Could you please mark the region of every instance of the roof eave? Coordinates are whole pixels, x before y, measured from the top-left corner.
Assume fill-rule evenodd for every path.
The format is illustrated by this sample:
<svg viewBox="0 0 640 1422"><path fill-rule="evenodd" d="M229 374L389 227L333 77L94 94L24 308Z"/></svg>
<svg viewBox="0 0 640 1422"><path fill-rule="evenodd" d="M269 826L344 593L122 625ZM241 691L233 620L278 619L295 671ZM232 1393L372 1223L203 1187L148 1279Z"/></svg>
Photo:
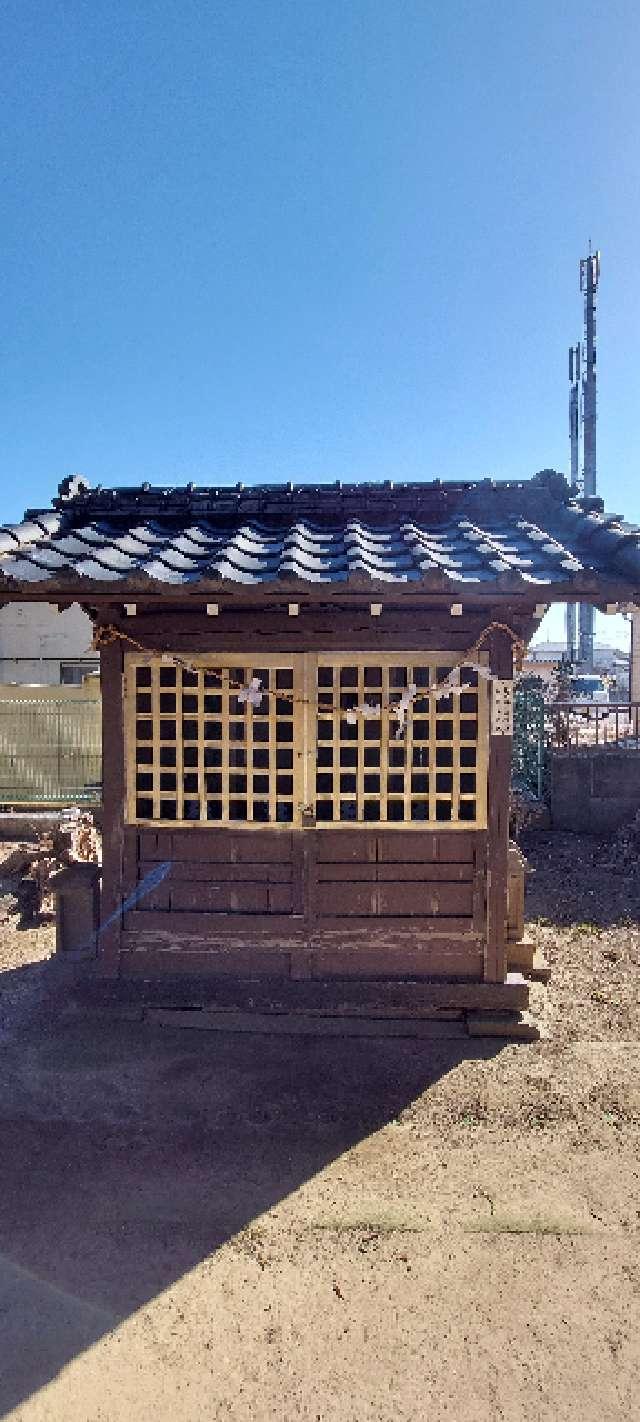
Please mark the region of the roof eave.
<svg viewBox="0 0 640 1422"><path fill-rule="evenodd" d="M570 602L589 602L596 606L620 602L640 602L640 577L618 575L605 577L586 571L556 583L530 580L513 571L499 573L491 580L459 580L440 569L430 569L420 577L395 580L371 577L360 569L341 580L314 581L294 576L277 577L266 581L244 582L212 576L188 582L156 579L140 570L126 577L91 579L68 569L43 579L24 581L0 575L0 602L30 601L48 603L67 601L106 603L149 600L155 604L159 600L186 603L224 599L230 601L284 601L288 598L315 602L338 601L348 598L396 603L449 600L464 603L516 601L520 606Z"/></svg>

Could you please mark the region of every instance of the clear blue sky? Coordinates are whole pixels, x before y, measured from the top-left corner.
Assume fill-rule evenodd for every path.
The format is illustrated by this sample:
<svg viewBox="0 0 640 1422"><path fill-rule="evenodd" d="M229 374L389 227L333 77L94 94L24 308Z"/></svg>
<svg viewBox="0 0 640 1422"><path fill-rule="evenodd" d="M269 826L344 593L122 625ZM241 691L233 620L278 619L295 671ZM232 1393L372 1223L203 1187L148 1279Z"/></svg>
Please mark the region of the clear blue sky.
<svg viewBox="0 0 640 1422"><path fill-rule="evenodd" d="M568 467L567 347L582 334L577 264L590 238L603 252L599 318L599 475L608 506L640 519L636 448L637 340L640 327L640 12L634 0L591 3L388 0L120 0L9 0L2 6L0 125L2 151L0 445L3 521L50 498L63 474L77 470L99 483L461 477L522 477L543 466Z"/></svg>

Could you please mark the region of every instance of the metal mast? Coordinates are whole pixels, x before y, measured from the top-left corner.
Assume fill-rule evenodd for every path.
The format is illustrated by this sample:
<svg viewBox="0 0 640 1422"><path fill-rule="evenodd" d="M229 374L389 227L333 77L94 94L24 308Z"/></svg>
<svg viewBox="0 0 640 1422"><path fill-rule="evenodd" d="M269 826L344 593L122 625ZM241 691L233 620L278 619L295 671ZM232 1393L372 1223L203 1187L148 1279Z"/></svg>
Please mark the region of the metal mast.
<svg viewBox="0 0 640 1422"><path fill-rule="evenodd" d="M584 497L595 496L597 479L596 442L596 298L600 269L600 252L592 254L590 246L588 257L580 261L580 288L584 298L584 330L581 389L582 397L583 459L582 493ZM593 666L594 634L594 610L592 606L581 605L579 611L579 658L590 670Z"/></svg>
<svg viewBox="0 0 640 1422"><path fill-rule="evenodd" d="M579 460L580 408L580 380L581 348L579 343L569 349L569 379L570 383L569 406L570 450L570 477L572 489L578 489L580 483ZM574 663L576 656L577 608L575 603L568 603L566 607L566 652L569 662Z"/></svg>
<svg viewBox="0 0 640 1422"><path fill-rule="evenodd" d="M589 243L589 256L580 260L580 287L584 300L584 341L569 349L569 411L571 470L571 485L582 498L595 495L597 490L596 431L597 406L596 395L596 297L600 272L600 251L593 254ZM576 606L568 603L566 611L566 652L569 660L574 661L577 655L579 662L589 670L593 670L594 636L594 609L589 605ZM580 468L580 431L582 431L582 468Z"/></svg>

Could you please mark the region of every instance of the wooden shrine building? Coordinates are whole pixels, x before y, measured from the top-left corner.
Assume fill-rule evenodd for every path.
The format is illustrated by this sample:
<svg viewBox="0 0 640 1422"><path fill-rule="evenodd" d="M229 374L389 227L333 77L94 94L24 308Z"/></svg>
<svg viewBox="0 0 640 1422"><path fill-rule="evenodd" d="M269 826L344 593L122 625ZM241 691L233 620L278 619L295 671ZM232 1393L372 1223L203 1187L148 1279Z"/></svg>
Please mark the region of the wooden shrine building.
<svg viewBox="0 0 640 1422"><path fill-rule="evenodd" d="M508 974L507 859L514 663L550 602L572 600L610 607L640 596L640 532L603 513L599 500L575 501L561 475L548 470L528 481L356 485L91 489L80 479L65 480L49 511L32 510L0 534L0 598L81 604L93 619L103 669L104 861L97 959L101 976L155 980L165 975L239 979L411 982L431 1006L519 1009L527 1003L527 983Z"/></svg>

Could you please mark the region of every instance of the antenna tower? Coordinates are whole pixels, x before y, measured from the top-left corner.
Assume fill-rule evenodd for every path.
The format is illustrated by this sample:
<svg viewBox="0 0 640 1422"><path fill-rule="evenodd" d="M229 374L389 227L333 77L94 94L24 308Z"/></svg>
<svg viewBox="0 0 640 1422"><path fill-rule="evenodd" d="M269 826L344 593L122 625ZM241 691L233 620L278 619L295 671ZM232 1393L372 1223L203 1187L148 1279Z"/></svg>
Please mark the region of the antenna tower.
<svg viewBox="0 0 640 1422"><path fill-rule="evenodd" d="M597 411L596 388L596 298L600 273L600 251L593 254L589 243L589 255L580 261L580 287L584 302L584 330L582 343L569 349L569 374L570 384L569 407L571 462L571 483L582 499L595 496L597 488L596 428ZM578 660L590 671L593 667L594 639L594 608L589 605L580 605L578 612ZM576 605L567 605L567 656L574 661L576 650ZM582 467L580 470L580 431L582 435Z"/></svg>
<svg viewBox="0 0 640 1422"><path fill-rule="evenodd" d="M578 490L581 482L579 463L580 435L580 382L581 348L579 343L569 348L569 380L570 384L569 405L570 457L570 479L572 490ZM570 664L575 661L577 653L577 607L575 603L568 603L566 607L566 655Z"/></svg>

